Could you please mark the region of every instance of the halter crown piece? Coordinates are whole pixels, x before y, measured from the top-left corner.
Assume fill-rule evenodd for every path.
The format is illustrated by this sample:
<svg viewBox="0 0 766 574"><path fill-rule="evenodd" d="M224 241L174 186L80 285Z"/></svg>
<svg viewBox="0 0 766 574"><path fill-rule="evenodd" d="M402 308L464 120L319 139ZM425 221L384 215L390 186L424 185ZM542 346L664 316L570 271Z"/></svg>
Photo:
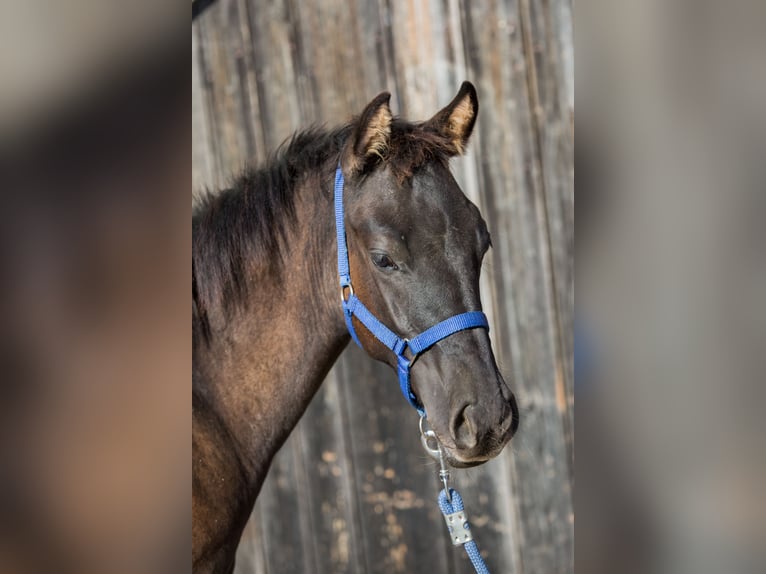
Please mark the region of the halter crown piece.
<svg viewBox="0 0 766 574"><path fill-rule="evenodd" d="M354 293L351 282L345 226L343 200L344 178L340 165L336 169L334 192L334 202L336 225L338 260L338 271L340 280L341 296L345 319L351 337L361 347L352 319L356 317L377 339L397 356L399 385L404 396L421 416L425 416L424 407L412 391L410 380L410 366L417 356L448 336L467 329L479 328L490 329L486 315L480 311L472 311L458 314L438 323L410 339L400 337L376 318ZM404 355L408 348L412 358Z"/></svg>

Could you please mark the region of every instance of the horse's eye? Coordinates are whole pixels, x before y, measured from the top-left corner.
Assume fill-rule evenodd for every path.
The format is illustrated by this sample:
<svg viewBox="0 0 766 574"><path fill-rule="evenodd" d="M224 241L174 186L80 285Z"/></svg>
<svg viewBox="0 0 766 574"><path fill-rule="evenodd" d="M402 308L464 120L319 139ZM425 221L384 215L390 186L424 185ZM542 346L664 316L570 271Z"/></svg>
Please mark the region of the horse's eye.
<svg viewBox="0 0 766 574"><path fill-rule="evenodd" d="M384 269L397 270L398 268L397 266L391 258L391 257L386 254L382 253L372 253L372 260L375 265L380 268Z"/></svg>

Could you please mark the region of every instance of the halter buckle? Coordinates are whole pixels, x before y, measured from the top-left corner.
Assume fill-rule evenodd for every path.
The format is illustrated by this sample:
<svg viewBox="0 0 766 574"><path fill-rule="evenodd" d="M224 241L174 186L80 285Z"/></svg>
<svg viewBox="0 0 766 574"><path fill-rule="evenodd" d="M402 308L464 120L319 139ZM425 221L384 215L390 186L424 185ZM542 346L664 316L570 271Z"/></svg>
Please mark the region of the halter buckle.
<svg viewBox="0 0 766 574"><path fill-rule="evenodd" d="M351 283L345 285L341 285L340 289L341 299L342 303L346 303L350 298L350 297L354 295L354 291L353 287ZM346 296L346 289L348 289L348 299Z"/></svg>

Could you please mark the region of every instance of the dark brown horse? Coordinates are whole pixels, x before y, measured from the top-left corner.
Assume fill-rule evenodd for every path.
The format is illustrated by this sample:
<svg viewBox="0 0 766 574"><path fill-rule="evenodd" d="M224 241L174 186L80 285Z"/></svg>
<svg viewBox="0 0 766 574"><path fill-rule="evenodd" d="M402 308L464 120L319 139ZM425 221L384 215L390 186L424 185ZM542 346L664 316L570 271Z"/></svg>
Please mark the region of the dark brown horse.
<svg viewBox="0 0 766 574"><path fill-rule="evenodd" d="M426 123L411 123L392 117L387 92L376 97L353 123L333 131L310 130L296 135L265 168L245 172L230 189L206 197L195 209L193 220L193 560L194 572L232 572L237 544L273 458L299 420L321 382L349 340L339 291L332 182L339 162L345 178L345 220L351 272L357 297L386 325L403 337L411 336L455 314L480 310L479 278L482 259L490 244L489 232L477 208L466 198L449 171L448 159L463 152L476 121L478 104L475 88L466 81L453 101ZM519 424L515 399L498 371L486 329L471 329L446 337L412 363L412 387L453 466L474 466L498 455ZM368 355L396 367L396 357L359 323L353 325Z"/></svg>

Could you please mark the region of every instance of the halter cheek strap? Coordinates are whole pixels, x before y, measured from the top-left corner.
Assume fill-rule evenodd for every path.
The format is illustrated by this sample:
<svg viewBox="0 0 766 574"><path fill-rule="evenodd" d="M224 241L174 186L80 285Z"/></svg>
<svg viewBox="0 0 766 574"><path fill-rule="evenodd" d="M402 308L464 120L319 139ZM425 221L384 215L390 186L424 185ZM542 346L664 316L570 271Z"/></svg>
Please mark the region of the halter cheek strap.
<svg viewBox="0 0 766 574"><path fill-rule="evenodd" d="M334 197L338 259L338 270L340 281L341 297L345 320L350 334L357 345L361 346L353 324L354 317L364 325L377 339L397 356L398 366L397 370L400 388L405 397L421 416L425 416L425 409L413 392L410 383L410 367L416 356L425 351L441 340L453 334L467 329L480 328L490 329L486 315L480 311L471 311L455 315L429 328L411 339L401 338L376 318L354 293L351 281L348 254L343 202L344 177L340 166L337 167L335 180ZM406 358L405 353L409 347L412 358Z"/></svg>

